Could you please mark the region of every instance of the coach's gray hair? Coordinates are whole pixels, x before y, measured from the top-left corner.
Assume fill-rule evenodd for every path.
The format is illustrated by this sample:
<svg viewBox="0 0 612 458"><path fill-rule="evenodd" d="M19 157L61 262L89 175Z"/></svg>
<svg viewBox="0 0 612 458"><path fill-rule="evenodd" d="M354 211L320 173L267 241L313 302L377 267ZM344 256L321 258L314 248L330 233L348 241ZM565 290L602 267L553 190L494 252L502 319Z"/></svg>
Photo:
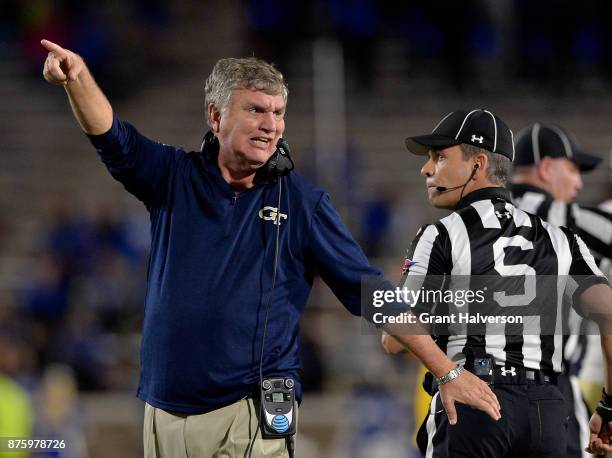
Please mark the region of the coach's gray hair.
<svg viewBox="0 0 612 458"><path fill-rule="evenodd" d="M512 169L512 163L510 159L503 155L491 152L485 149L469 144L461 144L460 147L462 151L464 160L467 160L477 154L482 153L486 155L488 159L488 163L487 176L490 182L499 186L506 186Z"/></svg>
<svg viewBox="0 0 612 458"><path fill-rule="evenodd" d="M283 95L284 103L287 104L288 89L281 72L272 65L260 59L253 57L247 58L228 58L220 59L215 65L205 84L205 106L208 114L208 108L211 103L221 112L227 110L232 92L237 89L254 89L270 95ZM207 123L211 124L207 113Z"/></svg>

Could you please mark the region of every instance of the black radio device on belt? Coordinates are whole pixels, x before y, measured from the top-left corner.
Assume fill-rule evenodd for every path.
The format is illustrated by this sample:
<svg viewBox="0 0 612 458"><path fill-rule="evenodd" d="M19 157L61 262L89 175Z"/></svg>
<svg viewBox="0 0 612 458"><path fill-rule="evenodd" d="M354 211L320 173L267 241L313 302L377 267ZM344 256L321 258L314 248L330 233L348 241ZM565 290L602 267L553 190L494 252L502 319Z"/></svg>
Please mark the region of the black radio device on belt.
<svg viewBox="0 0 612 458"><path fill-rule="evenodd" d="M261 386L261 430L263 438L282 438L295 434L294 395L294 382L292 378L288 377L270 377L263 380Z"/></svg>
<svg viewBox="0 0 612 458"><path fill-rule="evenodd" d="M494 382L494 376L493 372L495 364L495 360L493 356L485 352L484 348L480 347L474 348L465 348L463 351L466 357L465 368L484 381L490 386L493 386Z"/></svg>

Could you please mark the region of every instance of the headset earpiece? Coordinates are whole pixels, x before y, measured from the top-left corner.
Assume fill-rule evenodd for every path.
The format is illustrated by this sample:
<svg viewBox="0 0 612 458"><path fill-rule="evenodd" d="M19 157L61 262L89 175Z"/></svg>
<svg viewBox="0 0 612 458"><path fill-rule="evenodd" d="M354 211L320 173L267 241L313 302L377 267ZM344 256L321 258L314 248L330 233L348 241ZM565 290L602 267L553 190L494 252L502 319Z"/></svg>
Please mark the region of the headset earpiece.
<svg viewBox="0 0 612 458"><path fill-rule="evenodd" d="M215 157L218 153L219 149L219 145L218 140L214 134L210 129L205 135L202 142L201 147L201 151L207 159L211 159Z"/></svg>

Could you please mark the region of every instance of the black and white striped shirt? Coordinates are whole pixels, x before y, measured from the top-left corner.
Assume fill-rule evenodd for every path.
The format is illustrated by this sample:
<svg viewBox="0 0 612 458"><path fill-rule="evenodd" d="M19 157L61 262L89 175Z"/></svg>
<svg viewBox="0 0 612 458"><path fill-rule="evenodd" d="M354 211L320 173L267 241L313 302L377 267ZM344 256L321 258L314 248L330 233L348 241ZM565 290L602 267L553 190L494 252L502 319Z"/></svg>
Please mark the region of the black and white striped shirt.
<svg viewBox="0 0 612 458"><path fill-rule="evenodd" d="M577 288L581 289L595 283L606 282L584 242L567 228L559 228L545 222L535 216L518 209L511 203L510 194L505 188L486 188L472 192L461 200L456 211L434 224L423 226L412 243L407 255L409 267L405 273L400 286L406 286L410 278L425 278L429 276L482 275L493 276L516 275L528 275L581 276ZM468 326L466 335L434 335L437 344L454 361L461 362L470 349L494 356L498 364L511 364L533 369L560 372L562 368L562 334L550 335L523 335L514 328L513 334L489 333L481 327L476 334ZM562 296L552 290L550 297L551 315L555 314L555 320L562 320Z"/></svg>
<svg viewBox="0 0 612 458"><path fill-rule="evenodd" d="M559 226L566 226L579 235L598 260L599 267L607 278L610 274L609 259L612 255L612 213L604 207L594 208L579 205L574 203L570 204L554 199L548 192L537 187L526 184L511 184L509 188L515 205L522 210L536 215L551 224ZM570 312L568 319L570 334L564 337L564 351L565 365L564 372L573 375L581 376L582 371L585 367L587 352L595 352L600 354L599 345L595 344L597 348L588 348L589 345L593 346L594 342L589 340L584 330L595 325L592 323L586 323L577 313ZM601 359L599 355L596 361L601 365Z"/></svg>
<svg viewBox="0 0 612 458"><path fill-rule="evenodd" d="M612 214L600 208L588 207L573 203L568 203L555 199L548 193L540 188L525 184L510 184L509 189L516 206L526 212L531 213L556 226L566 226L580 236L594 254L608 258L612 257Z"/></svg>

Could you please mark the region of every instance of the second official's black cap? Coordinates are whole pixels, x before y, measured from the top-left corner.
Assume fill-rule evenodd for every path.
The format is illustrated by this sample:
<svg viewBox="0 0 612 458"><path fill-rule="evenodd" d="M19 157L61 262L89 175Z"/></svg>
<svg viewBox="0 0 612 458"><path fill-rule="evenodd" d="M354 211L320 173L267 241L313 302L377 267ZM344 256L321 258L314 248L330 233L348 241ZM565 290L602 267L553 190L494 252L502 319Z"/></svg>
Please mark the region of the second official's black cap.
<svg viewBox="0 0 612 458"><path fill-rule="evenodd" d="M580 149L570 134L558 126L550 124L536 123L523 129L517 134L515 166L529 165L533 165L539 162L542 158L546 156L554 158L566 158L575 163L581 171L585 172L594 169L600 162L602 158L586 153Z"/></svg>
<svg viewBox="0 0 612 458"><path fill-rule="evenodd" d="M405 143L408 150L416 155L426 155L430 149L442 149L464 143L480 147L491 152L500 154L514 160L514 148L513 133L501 119L488 110L480 109L475 109L470 111L461 110L453 111L445 116L428 135L414 136L406 138Z"/></svg>

